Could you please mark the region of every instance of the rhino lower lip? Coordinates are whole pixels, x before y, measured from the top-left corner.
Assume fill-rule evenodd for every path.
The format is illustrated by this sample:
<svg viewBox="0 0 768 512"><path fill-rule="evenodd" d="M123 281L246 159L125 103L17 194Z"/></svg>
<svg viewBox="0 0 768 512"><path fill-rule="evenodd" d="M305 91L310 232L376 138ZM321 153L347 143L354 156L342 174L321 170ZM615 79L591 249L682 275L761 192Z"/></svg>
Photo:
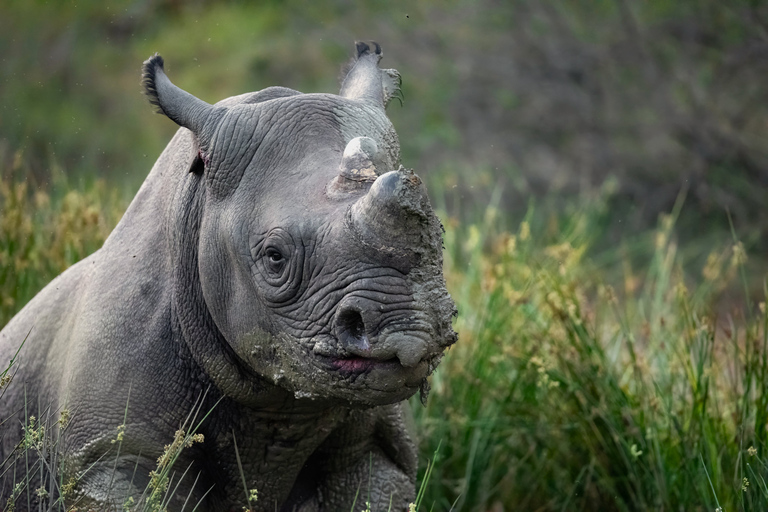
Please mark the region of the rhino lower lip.
<svg viewBox="0 0 768 512"><path fill-rule="evenodd" d="M399 367L399 360L395 357L385 360L374 359L355 356L352 357L338 358L332 358L331 363L334 368L344 373L351 374L360 374L371 370L376 367L381 367L390 366Z"/></svg>

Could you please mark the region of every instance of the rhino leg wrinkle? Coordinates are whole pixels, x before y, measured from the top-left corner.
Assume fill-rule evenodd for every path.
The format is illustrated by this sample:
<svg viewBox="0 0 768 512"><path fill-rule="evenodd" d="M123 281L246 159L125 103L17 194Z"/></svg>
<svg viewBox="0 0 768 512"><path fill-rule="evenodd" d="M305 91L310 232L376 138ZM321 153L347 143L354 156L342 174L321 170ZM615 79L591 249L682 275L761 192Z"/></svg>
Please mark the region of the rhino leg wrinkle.
<svg viewBox="0 0 768 512"><path fill-rule="evenodd" d="M159 488L169 510L192 509L218 511L241 510L247 502L244 486L259 493L251 508L266 511L341 511L370 509L404 511L415 498L417 456L404 401L419 391L425 401L429 376L456 337L450 321L456 312L442 275L442 230L419 176L401 166L398 137L384 110L399 93L400 77L396 70L378 68L382 55L379 44L358 43L338 94L304 94L278 86L208 104L175 86L166 74L159 54L144 62L142 84L152 106L181 127L160 156L126 213L100 250L64 272L43 290L0 332L0 360L8 362L26 338L12 371L16 374L0 402L0 456L19 482L28 462L39 470L29 472L29 489L45 487L50 496L40 505L37 493L23 491L15 510L37 509L59 496L79 510L121 510L125 502L140 504ZM191 433L203 434L179 452L168 491L149 476L178 430ZM23 426L33 414L52 440L61 434L56 458L29 447L23 455ZM5 508L16 482L5 476L0 508ZM69 420L63 431L57 423L62 413ZM41 468L58 472L52 481Z"/></svg>

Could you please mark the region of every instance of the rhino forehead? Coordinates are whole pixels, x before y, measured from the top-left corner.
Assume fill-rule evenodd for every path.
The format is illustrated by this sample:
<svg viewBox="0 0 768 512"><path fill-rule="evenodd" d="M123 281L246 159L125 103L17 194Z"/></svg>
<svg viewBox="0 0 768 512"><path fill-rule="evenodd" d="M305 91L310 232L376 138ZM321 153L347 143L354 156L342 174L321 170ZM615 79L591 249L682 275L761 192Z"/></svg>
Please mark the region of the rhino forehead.
<svg viewBox="0 0 768 512"><path fill-rule="evenodd" d="M396 169L400 162L400 149L398 136L392 124L384 113L368 104L358 103L354 104L341 104L333 111L339 122L341 133L345 145L354 138L362 136L373 138L381 148L385 148L389 159L389 170Z"/></svg>
<svg viewBox="0 0 768 512"><path fill-rule="evenodd" d="M288 141L314 144L331 139L338 145L337 149L341 150L355 137L368 136L390 152L392 164L399 163L399 142L393 126L383 110L367 103L330 94L314 93L316 94L301 94L270 100L259 104L260 115L259 124L275 136L269 142L276 142L280 145Z"/></svg>
<svg viewBox="0 0 768 512"><path fill-rule="evenodd" d="M340 153L353 138L364 136L373 139L380 148L385 148L389 161L389 170L397 168L400 160L399 142L395 129L383 110L364 102L346 99L335 95L325 94L308 94L284 99L285 105L280 111L290 114L293 122L301 123L301 129L292 128L298 133L302 143L314 143L331 136ZM332 118L325 118L328 113Z"/></svg>
<svg viewBox="0 0 768 512"><path fill-rule="evenodd" d="M254 174L260 180L274 180L279 185L289 179L310 179L323 176L323 180L331 173L337 172L343 150L349 141L362 135L375 140L385 153L387 170L395 169L400 161L399 141L393 126L381 109L356 101L329 94L297 94L292 96L277 98L254 104L240 103L228 107L205 153L213 166L212 181L226 194L238 185L246 172ZM323 154L330 151L337 162L323 162Z"/></svg>

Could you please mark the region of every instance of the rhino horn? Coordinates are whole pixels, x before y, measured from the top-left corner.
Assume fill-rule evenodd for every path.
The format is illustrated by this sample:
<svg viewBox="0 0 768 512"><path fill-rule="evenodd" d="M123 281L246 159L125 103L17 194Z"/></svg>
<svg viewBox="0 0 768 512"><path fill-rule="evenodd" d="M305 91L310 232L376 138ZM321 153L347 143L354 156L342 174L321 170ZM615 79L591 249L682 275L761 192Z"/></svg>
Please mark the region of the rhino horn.
<svg viewBox="0 0 768 512"><path fill-rule="evenodd" d="M160 55L156 54L143 63L142 85L145 93L149 98L150 103L158 108L158 112L165 115L177 124L190 130L199 137L203 132L204 125L211 119L214 107L179 88L170 81L164 71L164 60Z"/></svg>
<svg viewBox="0 0 768 512"><path fill-rule="evenodd" d="M328 185L326 190L330 197L342 197L350 192L355 192L370 185L384 170L391 167L384 152L380 151L376 142L368 137L357 137L349 141L345 148L338 174Z"/></svg>
<svg viewBox="0 0 768 512"><path fill-rule="evenodd" d="M340 168L340 176L346 179L357 181L374 181L381 174L384 167L383 156L379 151L378 146L374 140L368 137L356 137L349 142L344 151L342 161Z"/></svg>
<svg viewBox="0 0 768 512"><path fill-rule="evenodd" d="M407 248L420 245L424 229L429 226L432 213L424 186L419 178L412 171L402 168L389 172L378 177L367 193L353 204L350 209L350 218L354 230L365 243L383 250L390 250L396 248Z"/></svg>
<svg viewBox="0 0 768 512"><path fill-rule="evenodd" d="M353 59L349 68L342 81L340 96L367 102L385 108L392 98L398 98L401 102L401 94L400 90L401 80L400 75L395 69L381 69L377 66L383 55L381 46L377 43L356 42L356 55Z"/></svg>

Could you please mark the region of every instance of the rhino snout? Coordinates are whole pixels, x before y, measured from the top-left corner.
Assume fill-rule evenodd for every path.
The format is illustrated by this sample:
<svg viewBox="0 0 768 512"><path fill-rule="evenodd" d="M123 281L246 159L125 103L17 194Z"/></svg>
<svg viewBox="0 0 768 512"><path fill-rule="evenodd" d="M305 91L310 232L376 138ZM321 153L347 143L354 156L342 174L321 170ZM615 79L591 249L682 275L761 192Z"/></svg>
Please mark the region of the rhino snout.
<svg viewBox="0 0 768 512"><path fill-rule="evenodd" d="M383 337L379 342L381 350L394 353L403 367L415 367L427 356L428 350L428 342L422 337L422 333L394 332Z"/></svg>
<svg viewBox="0 0 768 512"><path fill-rule="evenodd" d="M336 317L336 324L335 328L337 338L345 350L364 357L369 357L371 349L370 342L366 331L366 327L361 314L356 308L345 308L340 310Z"/></svg>
<svg viewBox="0 0 768 512"><path fill-rule="evenodd" d="M360 307L362 302L368 302L354 299L339 307L337 311L334 328L336 336L344 352L350 355L374 360L385 361L396 358L403 367L414 367L427 357L429 349L429 334L423 331L406 329L400 324L397 329L387 328L380 330L374 329L375 321L371 313Z"/></svg>

